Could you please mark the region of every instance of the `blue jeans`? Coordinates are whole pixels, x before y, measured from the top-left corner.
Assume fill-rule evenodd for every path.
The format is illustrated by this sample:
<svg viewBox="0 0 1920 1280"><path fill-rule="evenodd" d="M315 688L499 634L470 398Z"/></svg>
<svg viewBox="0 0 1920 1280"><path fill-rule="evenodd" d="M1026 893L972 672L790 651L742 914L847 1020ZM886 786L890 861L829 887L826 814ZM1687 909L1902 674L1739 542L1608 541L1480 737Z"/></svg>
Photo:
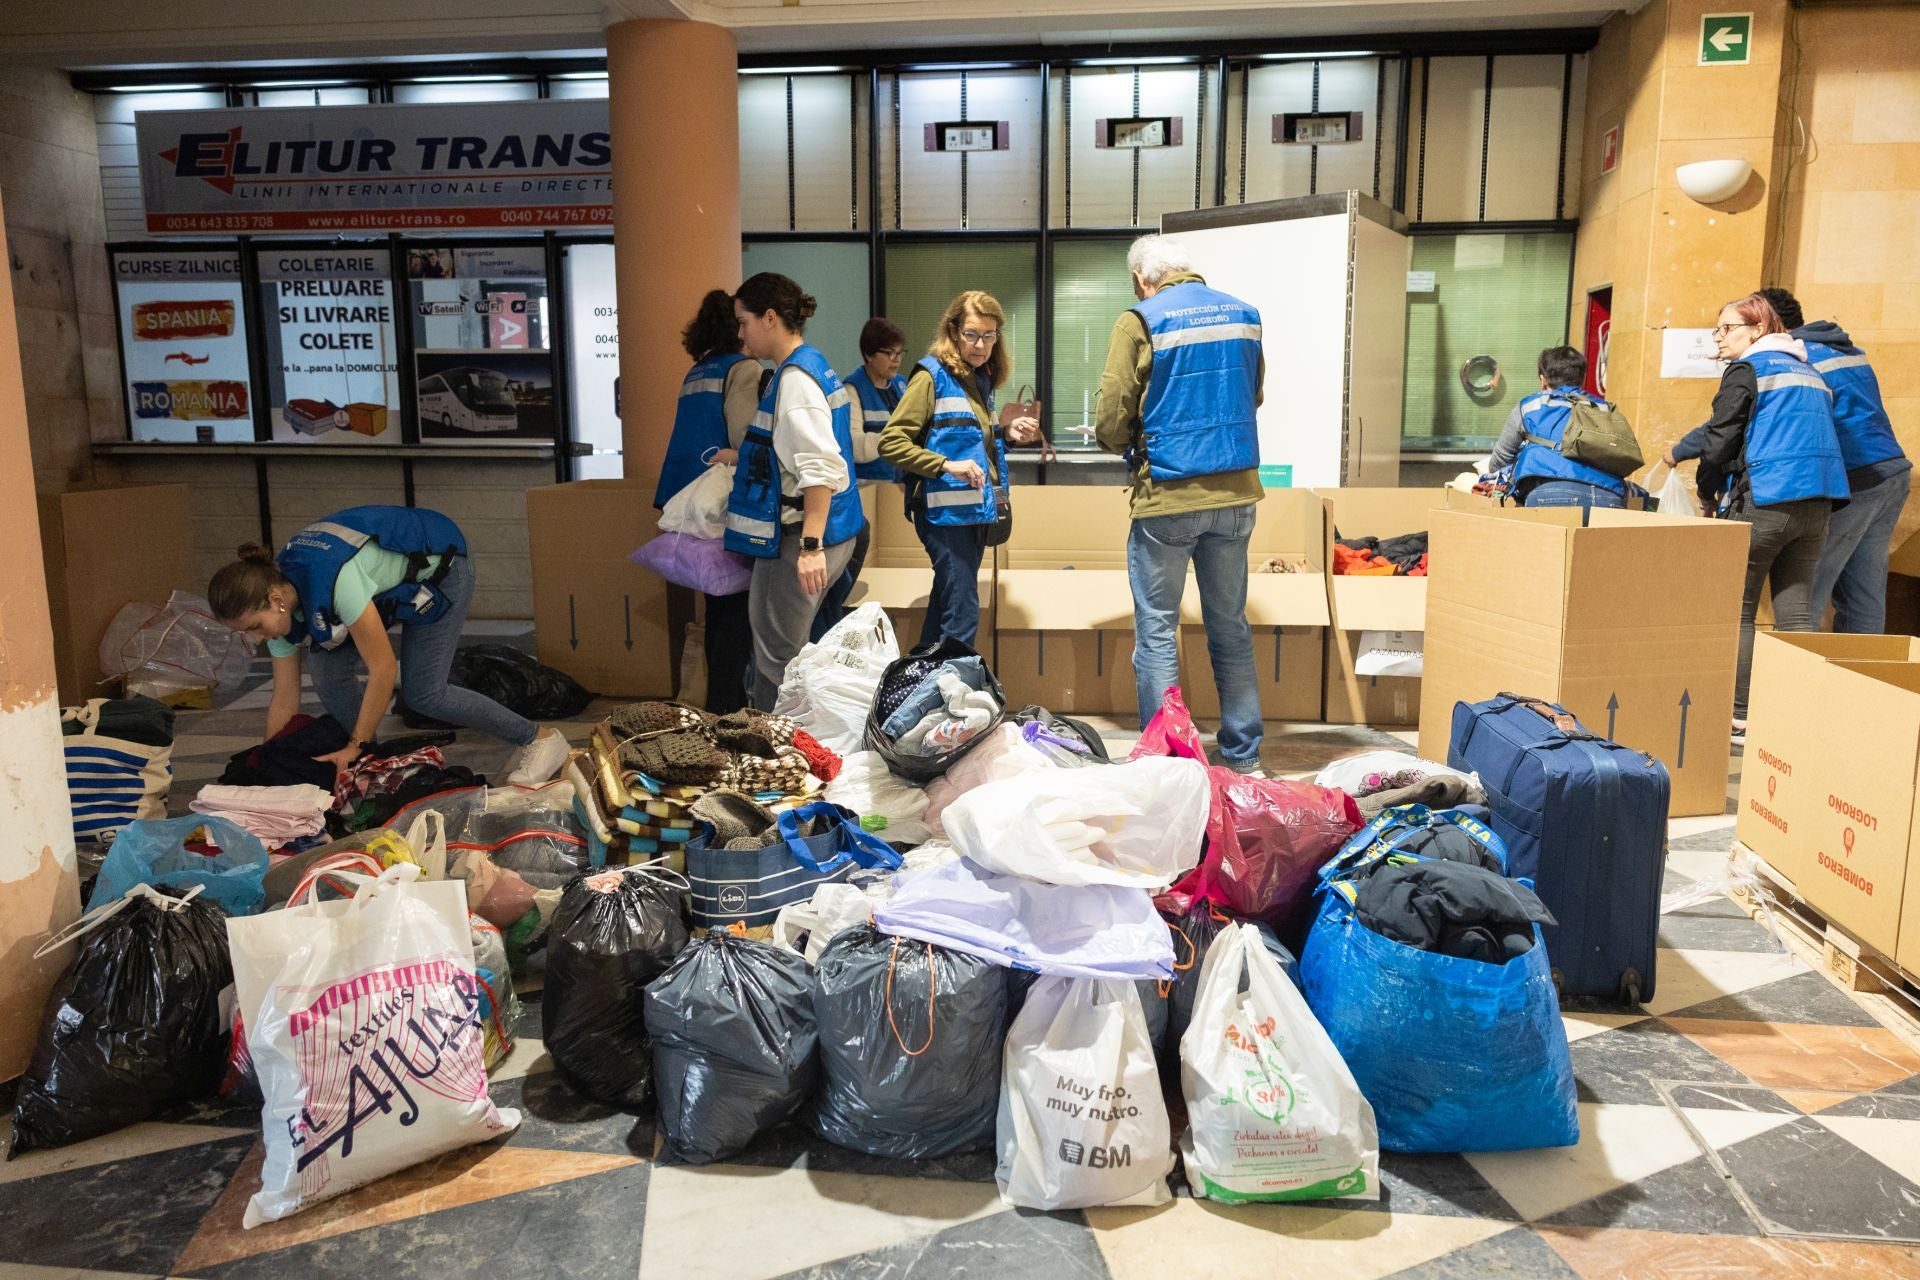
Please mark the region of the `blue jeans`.
<svg viewBox="0 0 1920 1280"><path fill-rule="evenodd" d="M1827 538L1815 569L1810 604L1811 619L1817 627L1830 599L1835 608L1834 631L1844 633L1878 634L1884 631L1890 541L1911 489L1912 472L1908 471L1888 478L1854 495L1847 505L1832 513Z"/></svg>
<svg viewBox="0 0 1920 1280"><path fill-rule="evenodd" d="M400 681L408 705L415 711L444 722L481 731L518 747L533 742L539 726L484 695L447 683L474 590L475 576L470 557L458 556L438 586L448 599L448 611L431 624L403 624L399 653ZM364 665L351 641L332 650L310 649L305 656L314 687L324 710L351 733L359 719L364 689Z"/></svg>
<svg viewBox="0 0 1920 1280"><path fill-rule="evenodd" d="M1199 590L1203 621L1222 711L1217 739L1223 761L1231 767L1250 768L1258 764L1264 736L1250 627L1245 616L1249 543L1256 519L1256 506L1247 505L1133 520L1128 545L1128 565L1135 612L1135 666L1139 716L1142 728L1159 708L1164 691L1179 683L1177 638L1180 606L1191 561Z"/></svg>
<svg viewBox="0 0 1920 1280"><path fill-rule="evenodd" d="M942 637L949 637L974 646L980 618L977 576L984 550L978 525L947 526L929 523L923 510L914 511L915 528L932 562L935 576L918 645L936 644Z"/></svg>
<svg viewBox="0 0 1920 1280"><path fill-rule="evenodd" d="M1625 502L1621 494L1583 481L1560 479L1550 479L1537 482L1528 493L1522 505L1527 508L1571 507L1594 508L1624 508Z"/></svg>

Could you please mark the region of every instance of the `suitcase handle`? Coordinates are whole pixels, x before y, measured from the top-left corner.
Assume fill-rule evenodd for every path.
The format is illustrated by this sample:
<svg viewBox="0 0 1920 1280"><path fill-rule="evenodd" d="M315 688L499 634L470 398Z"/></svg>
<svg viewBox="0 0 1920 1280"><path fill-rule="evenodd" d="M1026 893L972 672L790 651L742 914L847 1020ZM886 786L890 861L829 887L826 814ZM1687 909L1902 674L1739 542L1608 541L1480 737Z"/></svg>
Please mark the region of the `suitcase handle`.
<svg viewBox="0 0 1920 1280"><path fill-rule="evenodd" d="M1554 705L1543 700L1505 692L1497 696L1503 699L1509 699L1512 703L1534 711L1550 722L1556 730L1572 739L1581 740L1601 741L1600 736L1584 729L1573 715Z"/></svg>

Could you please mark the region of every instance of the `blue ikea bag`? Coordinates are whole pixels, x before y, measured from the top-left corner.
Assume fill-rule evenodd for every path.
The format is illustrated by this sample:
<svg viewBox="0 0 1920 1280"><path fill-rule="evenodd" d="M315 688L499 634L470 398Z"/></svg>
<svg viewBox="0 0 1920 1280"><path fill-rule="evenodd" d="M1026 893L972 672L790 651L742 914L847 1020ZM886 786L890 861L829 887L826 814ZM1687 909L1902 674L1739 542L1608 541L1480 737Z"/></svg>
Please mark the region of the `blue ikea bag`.
<svg viewBox="0 0 1920 1280"><path fill-rule="evenodd" d="M1534 927L1534 946L1502 965L1420 950L1383 937L1359 922L1353 908L1352 878L1364 865L1405 855L1395 852L1411 835L1440 823L1460 826L1505 860L1505 851L1492 831L1467 815L1412 806L1384 812L1321 870L1320 906L1300 960L1307 1002L1341 1054L1376 1115L1382 1149L1400 1152L1490 1151L1575 1145L1579 1136L1575 1086L1565 1031L1541 933Z"/></svg>
<svg viewBox="0 0 1920 1280"><path fill-rule="evenodd" d="M231 916L258 914L265 902L264 881L270 858L260 839L231 821L217 817L195 814L177 818L135 821L126 826L112 842L88 904L88 911L118 899L138 883L182 889L201 886L203 895ZM196 829L205 827L218 854L209 857L186 849L186 840Z"/></svg>

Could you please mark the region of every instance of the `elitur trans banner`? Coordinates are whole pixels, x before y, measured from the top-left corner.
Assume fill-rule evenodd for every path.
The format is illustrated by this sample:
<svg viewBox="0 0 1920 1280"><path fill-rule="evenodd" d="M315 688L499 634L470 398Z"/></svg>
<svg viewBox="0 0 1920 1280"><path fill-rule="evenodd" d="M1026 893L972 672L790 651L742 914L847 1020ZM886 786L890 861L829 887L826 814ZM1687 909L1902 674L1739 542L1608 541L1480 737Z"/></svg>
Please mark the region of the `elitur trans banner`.
<svg viewBox="0 0 1920 1280"><path fill-rule="evenodd" d="M137 113L136 125L147 230L162 234L221 234L290 231L362 232L580 227L612 223L612 186L608 106L604 100L536 100L509 103L229 109Z"/></svg>

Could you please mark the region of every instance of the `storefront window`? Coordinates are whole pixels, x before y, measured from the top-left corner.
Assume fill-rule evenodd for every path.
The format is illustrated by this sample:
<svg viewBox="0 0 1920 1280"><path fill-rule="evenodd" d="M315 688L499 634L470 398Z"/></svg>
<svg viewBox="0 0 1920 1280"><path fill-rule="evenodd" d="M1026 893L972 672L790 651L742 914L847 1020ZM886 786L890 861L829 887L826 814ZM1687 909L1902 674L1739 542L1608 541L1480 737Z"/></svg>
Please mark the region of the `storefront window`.
<svg viewBox="0 0 1920 1280"><path fill-rule="evenodd" d="M807 326L806 340L826 355L831 366L844 378L859 368L862 362L858 347L859 334L870 316L869 251L867 243L775 241L745 244L742 257L742 279L765 270L787 275L816 298L818 310ZM908 363L919 354L910 333Z"/></svg>
<svg viewBox="0 0 1920 1280"><path fill-rule="evenodd" d="M387 249L337 245L266 249L259 252L260 302L268 322L264 327L271 428L273 440L332 443L400 442L400 406L390 256Z"/></svg>
<svg viewBox="0 0 1920 1280"><path fill-rule="evenodd" d="M208 442L251 442L254 438L240 253L235 247L193 252L119 252L112 257L132 438L137 441Z"/></svg>
<svg viewBox="0 0 1920 1280"><path fill-rule="evenodd" d="M552 358L549 348L548 297L544 250L537 246L422 245L406 249L419 430L422 441L488 442L553 439L555 427Z"/></svg>
<svg viewBox="0 0 1920 1280"><path fill-rule="evenodd" d="M623 473L623 440L619 415L619 335L614 245L602 243L568 244L563 251L567 289L570 392L569 399L573 441L589 446L592 452L574 462L576 479L619 478Z"/></svg>
<svg viewBox="0 0 1920 1280"><path fill-rule="evenodd" d="M1036 382L1037 307L1035 273L1036 247L1029 242L959 241L890 244L886 251L887 316L906 332L909 364L926 352L948 303L963 290L980 290L993 294L1007 315L1002 331L1013 355L1013 374L997 394L1003 400L1015 394L1019 387Z"/></svg>
<svg viewBox="0 0 1920 1280"><path fill-rule="evenodd" d="M1098 385L1115 319L1137 303L1125 260L1131 239L1055 240L1053 247L1053 324L1051 398L1045 415L1054 445L1059 449L1095 449L1093 422Z"/></svg>

